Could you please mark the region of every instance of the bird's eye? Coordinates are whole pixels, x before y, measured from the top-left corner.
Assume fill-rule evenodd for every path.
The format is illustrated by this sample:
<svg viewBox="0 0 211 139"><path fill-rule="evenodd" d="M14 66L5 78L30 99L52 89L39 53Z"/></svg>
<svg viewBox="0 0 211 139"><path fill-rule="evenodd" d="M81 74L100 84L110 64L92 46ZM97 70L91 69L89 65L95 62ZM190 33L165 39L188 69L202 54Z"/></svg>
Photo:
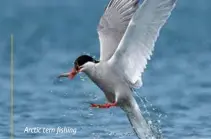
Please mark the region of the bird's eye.
<svg viewBox="0 0 211 139"><path fill-rule="evenodd" d="M77 71L79 69L79 65L76 63L74 63L75 70Z"/></svg>
<svg viewBox="0 0 211 139"><path fill-rule="evenodd" d="M75 69L76 67L76 71L78 71L80 69L78 65L76 65Z"/></svg>

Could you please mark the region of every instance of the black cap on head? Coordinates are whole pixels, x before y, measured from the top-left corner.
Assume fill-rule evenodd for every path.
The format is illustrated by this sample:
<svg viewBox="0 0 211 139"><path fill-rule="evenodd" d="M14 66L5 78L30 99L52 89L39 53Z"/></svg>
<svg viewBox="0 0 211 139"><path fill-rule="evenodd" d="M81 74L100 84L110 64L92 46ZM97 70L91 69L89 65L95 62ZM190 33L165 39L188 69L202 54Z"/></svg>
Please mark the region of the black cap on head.
<svg viewBox="0 0 211 139"><path fill-rule="evenodd" d="M74 65L76 70L78 70L78 66L79 67L83 65L88 62L92 62L97 63L100 61L97 61L90 56L86 55L82 55L80 56L75 60Z"/></svg>

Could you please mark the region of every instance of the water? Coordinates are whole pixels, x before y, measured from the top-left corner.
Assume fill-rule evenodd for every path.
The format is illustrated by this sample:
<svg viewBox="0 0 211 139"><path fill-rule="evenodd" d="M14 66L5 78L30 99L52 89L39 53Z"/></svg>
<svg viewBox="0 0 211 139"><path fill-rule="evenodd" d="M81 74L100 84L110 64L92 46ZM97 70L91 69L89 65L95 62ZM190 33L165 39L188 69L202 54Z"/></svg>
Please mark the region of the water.
<svg viewBox="0 0 211 139"><path fill-rule="evenodd" d="M96 27L101 16L107 0L94 0L90 1L84 0L65 0L61 1L51 0L33 0L29 1L25 0L14 1L10 0L0 0L0 11L0 86L1 90L0 97L0 139L7 139L9 136L10 124L9 120L10 106L10 73L10 34L13 33L15 46L14 55L15 62L14 101L14 130L16 139L30 138L39 139L53 138L58 139L62 138L87 139L112 139L116 138L127 139L136 139L127 119L123 112L119 108L105 109L107 110L89 108L89 102L101 103L105 102L105 98L102 92L88 79L81 80L78 75L73 81L65 79L61 80L56 79L57 75L63 72L70 70L73 62L78 55L85 53L89 53L99 58L99 43L97 38ZM210 38L211 34L211 20L210 16L211 8L211 0L187 1L180 0L171 17L161 32L152 60L149 63L143 77L144 83L143 87L138 91L138 95L142 97L142 101L136 97L147 119L154 125L159 124L156 130L161 130L163 138L174 139L211 139L211 77L211 42ZM36 134L24 133L25 127L43 127L56 128L59 127L69 127L77 130L76 135L68 134L62 134L48 133Z"/></svg>

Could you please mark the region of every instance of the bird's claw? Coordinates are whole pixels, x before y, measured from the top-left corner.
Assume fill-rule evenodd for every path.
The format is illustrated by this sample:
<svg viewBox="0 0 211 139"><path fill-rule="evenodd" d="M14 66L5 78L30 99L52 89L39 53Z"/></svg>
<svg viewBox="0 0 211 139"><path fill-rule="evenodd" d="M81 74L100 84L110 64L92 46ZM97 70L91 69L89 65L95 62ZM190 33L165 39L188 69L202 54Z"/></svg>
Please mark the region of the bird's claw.
<svg viewBox="0 0 211 139"><path fill-rule="evenodd" d="M91 103L91 105L90 103L91 107L99 108L99 104L95 104Z"/></svg>
<svg viewBox="0 0 211 139"><path fill-rule="evenodd" d="M91 103L91 107L98 108L108 108L113 107L118 105L116 103L112 103L100 104L95 104Z"/></svg>

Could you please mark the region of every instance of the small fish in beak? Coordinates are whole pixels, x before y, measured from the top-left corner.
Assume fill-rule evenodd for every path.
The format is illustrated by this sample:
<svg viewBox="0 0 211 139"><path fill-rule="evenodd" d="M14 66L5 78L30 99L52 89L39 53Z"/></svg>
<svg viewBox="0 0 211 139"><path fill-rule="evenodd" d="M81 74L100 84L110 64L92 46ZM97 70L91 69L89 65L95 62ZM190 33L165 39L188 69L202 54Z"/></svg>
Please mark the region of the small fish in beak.
<svg viewBox="0 0 211 139"><path fill-rule="evenodd" d="M72 79L76 76L79 71L78 71L74 68L70 71L72 72L64 73L58 76L58 78L67 77L71 79Z"/></svg>

